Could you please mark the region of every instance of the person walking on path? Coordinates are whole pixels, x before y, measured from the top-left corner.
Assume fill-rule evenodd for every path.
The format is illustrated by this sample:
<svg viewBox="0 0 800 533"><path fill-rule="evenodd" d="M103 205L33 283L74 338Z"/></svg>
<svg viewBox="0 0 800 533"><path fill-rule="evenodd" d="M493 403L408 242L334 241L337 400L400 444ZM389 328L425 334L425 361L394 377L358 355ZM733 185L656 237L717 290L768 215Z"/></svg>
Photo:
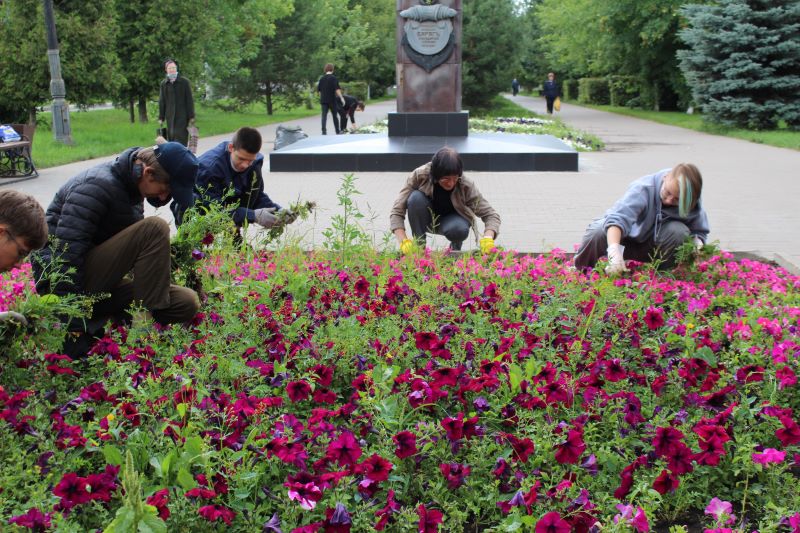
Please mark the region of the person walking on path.
<svg viewBox="0 0 800 533"><path fill-rule="evenodd" d="M623 196L604 215L589 225L574 260L575 267L581 269L593 269L600 257L607 255L608 264L604 271L611 275L627 271L625 260L645 261L660 260L660 266L670 268L675 265L675 251L691 236L696 247L700 250L706 241L709 231L708 219L701 202L702 177L695 164L681 163L670 169L665 169L634 181Z"/></svg>
<svg viewBox="0 0 800 533"><path fill-rule="evenodd" d="M555 79L555 74L551 72L547 74L547 79L543 84L543 94L546 100L547 113L553 115L553 110L554 102L560 95L560 88Z"/></svg>
<svg viewBox="0 0 800 533"><path fill-rule="evenodd" d="M344 104L339 108L340 128L340 132L347 132L348 116L354 130L356 126L354 115L356 110L364 112L365 106L364 102L357 99L349 95L343 95Z"/></svg>
<svg viewBox="0 0 800 533"><path fill-rule="evenodd" d="M487 253L495 248L494 240L498 235L501 221L500 217L478 190L474 183L463 176L463 163L457 151L445 146L433 156L432 161L414 170L395 200L390 217L390 229L395 236L404 255L413 252L416 245L425 246L426 232L443 235L448 239L452 250L460 250L472 227L477 239L478 234L474 219L479 216L486 227L479 243L482 252ZM416 244L407 236L405 229L406 212Z"/></svg>
<svg viewBox="0 0 800 533"><path fill-rule="evenodd" d="M231 141L223 141L199 157L199 169L196 187L196 196L202 204L217 202L231 209L232 217L238 230L246 223L256 223L267 229L278 223L287 224L296 220L296 215L287 211L284 217L278 215L283 209L265 193L262 172L264 157L260 152L262 145L262 138L259 130L249 127L242 127L236 131Z"/></svg>
<svg viewBox="0 0 800 533"><path fill-rule="evenodd" d="M194 104L189 80L184 77L178 75L177 65L174 60L170 59L165 62L166 78L161 82L159 98L159 121L162 127L165 120L167 124L165 140L178 142L188 147L189 137L188 126L195 126L195 115Z"/></svg>
<svg viewBox="0 0 800 533"><path fill-rule="evenodd" d="M53 240L31 258L39 293L60 295L109 293L109 297L96 302L89 323L110 318L127 319L130 304L141 305L145 311L133 318L141 323L153 319L162 324L186 322L193 318L199 307L198 295L192 290L171 284L170 230L166 221L158 216L143 217L143 200L155 206L165 206L170 200L187 207L193 202L192 194L198 166L196 157L178 142L168 142L158 146L127 149L112 162L106 162L86 170L71 178L60 188L46 212L49 235ZM87 333L82 325L70 324L68 328L79 333L72 346L84 346L72 353L85 354ZM51 282L54 272L58 277Z"/></svg>
<svg viewBox="0 0 800 533"><path fill-rule="evenodd" d="M519 82L515 77L512 81L511 85L512 89L512 94L513 96L517 96L519 92L520 86Z"/></svg>
<svg viewBox="0 0 800 533"><path fill-rule="evenodd" d="M323 136L327 134L327 116L329 110L336 134L340 134L340 129L337 106L340 105L344 106L345 102L337 79L334 75L334 65L329 63L325 65L324 74L318 82L318 91L320 96L321 112L321 128Z"/></svg>

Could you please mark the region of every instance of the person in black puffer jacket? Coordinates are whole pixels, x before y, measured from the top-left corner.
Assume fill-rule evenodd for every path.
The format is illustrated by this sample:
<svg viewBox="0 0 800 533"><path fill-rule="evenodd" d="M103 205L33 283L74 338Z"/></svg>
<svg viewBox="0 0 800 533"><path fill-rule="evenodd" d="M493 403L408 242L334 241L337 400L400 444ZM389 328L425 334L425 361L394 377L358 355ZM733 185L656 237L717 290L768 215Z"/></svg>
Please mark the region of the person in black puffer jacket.
<svg viewBox="0 0 800 533"><path fill-rule="evenodd" d="M197 159L187 148L173 141L156 147L130 148L117 157L116 161L101 164L76 175L61 187L46 212L50 243L37 253L32 262L37 281L37 290L40 294L109 293L109 297L96 303L89 323L123 316L133 302L147 310L139 319L146 320L153 318L162 324L190 321L199 309L197 294L190 289L170 284L170 245L168 224L160 217L143 217L143 199L155 206L164 206L171 199L184 210L193 204L192 194L198 167ZM59 272L56 283L52 285L50 273Z"/></svg>

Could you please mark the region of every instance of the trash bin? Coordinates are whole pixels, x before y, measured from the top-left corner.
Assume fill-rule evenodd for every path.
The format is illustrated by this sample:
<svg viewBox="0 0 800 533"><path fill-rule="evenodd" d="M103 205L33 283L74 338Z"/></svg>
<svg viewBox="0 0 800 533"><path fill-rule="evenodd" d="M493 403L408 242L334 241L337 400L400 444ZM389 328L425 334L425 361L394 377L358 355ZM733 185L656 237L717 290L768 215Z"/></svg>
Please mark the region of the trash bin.
<svg viewBox="0 0 800 533"><path fill-rule="evenodd" d="M289 126L279 125L276 131L276 137L274 147L275 151L308 137L308 135L304 133L300 126Z"/></svg>

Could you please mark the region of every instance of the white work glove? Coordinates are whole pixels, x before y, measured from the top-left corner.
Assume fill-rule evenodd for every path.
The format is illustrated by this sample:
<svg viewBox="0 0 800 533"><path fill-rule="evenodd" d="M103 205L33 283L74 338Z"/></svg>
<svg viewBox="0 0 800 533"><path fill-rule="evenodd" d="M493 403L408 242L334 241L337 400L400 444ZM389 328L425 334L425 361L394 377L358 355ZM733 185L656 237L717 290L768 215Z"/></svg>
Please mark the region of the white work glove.
<svg viewBox="0 0 800 533"><path fill-rule="evenodd" d="M343 96L340 96L339 99L339 101L342 107L344 107L346 105L345 100Z"/></svg>
<svg viewBox="0 0 800 533"><path fill-rule="evenodd" d="M277 217L275 214L276 208L263 208L254 210L256 224L257 223L263 227L268 228L274 226L277 221Z"/></svg>
<svg viewBox="0 0 800 533"><path fill-rule="evenodd" d="M621 244L612 244L607 247L608 264L605 269L606 274L611 275L617 275L627 270L623 256L624 248Z"/></svg>
<svg viewBox="0 0 800 533"><path fill-rule="evenodd" d="M27 320L23 315L17 312L13 311L5 311L0 313L0 324L6 323L10 323L19 326L27 326L28 324Z"/></svg>
<svg viewBox="0 0 800 533"><path fill-rule="evenodd" d="M696 251L701 251L704 245L704 243L700 237L694 235L693 240Z"/></svg>

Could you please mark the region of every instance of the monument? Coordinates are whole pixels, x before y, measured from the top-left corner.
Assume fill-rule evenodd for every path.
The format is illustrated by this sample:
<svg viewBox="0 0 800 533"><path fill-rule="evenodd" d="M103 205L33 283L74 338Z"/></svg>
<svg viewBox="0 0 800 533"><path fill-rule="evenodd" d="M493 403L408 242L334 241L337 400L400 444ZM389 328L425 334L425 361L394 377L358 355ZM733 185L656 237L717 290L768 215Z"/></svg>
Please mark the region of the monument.
<svg viewBox="0 0 800 533"><path fill-rule="evenodd" d="M270 171L409 171L429 161L433 154L443 146L451 146L460 152L466 171L578 171L578 153L554 136L495 133L468 133L469 113L461 109L462 37L462 0L397 0L396 61L397 111L388 115L388 134L362 134L310 137L270 153Z"/></svg>

